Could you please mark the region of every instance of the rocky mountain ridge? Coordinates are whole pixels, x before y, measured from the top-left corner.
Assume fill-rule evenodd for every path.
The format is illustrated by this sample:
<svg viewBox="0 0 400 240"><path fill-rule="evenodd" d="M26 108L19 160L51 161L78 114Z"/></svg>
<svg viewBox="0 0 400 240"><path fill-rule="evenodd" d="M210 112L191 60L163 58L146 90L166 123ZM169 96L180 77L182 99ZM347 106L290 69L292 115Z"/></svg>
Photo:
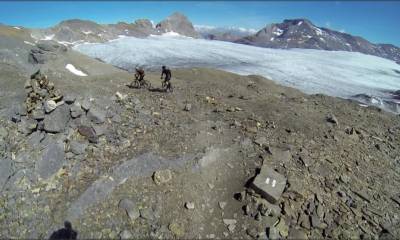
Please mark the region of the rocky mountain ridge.
<svg viewBox="0 0 400 240"><path fill-rule="evenodd" d="M345 51L358 52L366 54L373 55L389 59L398 62L400 61L400 48L397 47L391 44L374 44L361 37L355 36L345 33L336 31L326 28L321 28L316 26L310 21L306 19L293 19L289 20L285 20L281 23L276 23L270 24L256 33L256 34L244 37L233 42L269 48L284 48L282 49L296 48L317 49L335 51Z"/></svg>
<svg viewBox="0 0 400 240"><path fill-rule="evenodd" d="M374 44L361 37L316 26L310 21L306 19L291 19L285 20L281 23L276 23L270 24L255 33L233 28L207 28L195 27L186 16L177 12L157 24L153 24L150 20L144 19L139 19L132 23L119 22L115 24L99 24L92 21L76 19L68 20L63 21L53 27L45 29L31 29L31 35L34 39L41 40L53 40L66 45L73 45L86 42L94 43L99 42L104 42L115 39L121 36L144 37L151 35L159 35L170 32L174 32L187 37L200 38L225 41L269 48L278 48L287 49L294 48L317 49L335 51L344 51L357 52L382 57L400 63L400 48L391 44Z"/></svg>
<svg viewBox="0 0 400 240"><path fill-rule="evenodd" d="M198 25L194 26L196 30L203 38L211 40L217 40L233 42L242 38L253 34L257 32L255 29L250 29L231 27L217 27Z"/></svg>
<svg viewBox="0 0 400 240"><path fill-rule="evenodd" d="M170 16L156 25L154 25L150 20L144 19L139 19L132 23L119 22L115 24L99 24L93 21L76 19L68 20L63 21L53 27L45 29L32 29L32 37L36 39L45 40L53 40L66 45L72 45L87 42L103 42L115 39L121 36L142 37L146 37L150 35L160 35L169 32L174 32L185 36L198 38L200 36L194 29L193 25L187 18L187 17L179 13L175 13Z"/></svg>

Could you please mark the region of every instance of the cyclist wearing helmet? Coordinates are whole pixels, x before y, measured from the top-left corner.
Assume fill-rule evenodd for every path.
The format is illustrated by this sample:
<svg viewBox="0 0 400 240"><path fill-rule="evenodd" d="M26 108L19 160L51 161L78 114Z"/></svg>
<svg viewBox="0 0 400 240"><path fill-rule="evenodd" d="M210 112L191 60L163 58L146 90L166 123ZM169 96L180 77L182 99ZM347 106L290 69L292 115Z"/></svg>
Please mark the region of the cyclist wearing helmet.
<svg viewBox="0 0 400 240"><path fill-rule="evenodd" d="M135 77L139 82L143 82L142 81L144 78L145 74L144 69L140 67L136 67L135 70L136 74L135 72Z"/></svg>
<svg viewBox="0 0 400 240"><path fill-rule="evenodd" d="M165 75L164 79L164 83L167 88L167 90L171 90L171 85L170 80L172 76L170 69L169 70L166 66L162 66L162 70L161 77L162 80L164 75Z"/></svg>

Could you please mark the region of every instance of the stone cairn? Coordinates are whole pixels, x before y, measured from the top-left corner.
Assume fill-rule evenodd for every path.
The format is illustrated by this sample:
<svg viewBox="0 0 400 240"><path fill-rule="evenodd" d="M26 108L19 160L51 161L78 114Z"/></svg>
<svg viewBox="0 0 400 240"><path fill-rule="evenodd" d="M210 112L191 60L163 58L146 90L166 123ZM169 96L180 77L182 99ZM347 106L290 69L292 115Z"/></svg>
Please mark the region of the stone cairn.
<svg viewBox="0 0 400 240"><path fill-rule="evenodd" d="M38 112L43 112L44 109L47 112L54 110L61 101L63 97L59 90L55 88L53 83L48 80L47 76L43 74L39 70L31 76L30 79L26 82L25 87L27 93L27 97L25 101L26 109L28 113L34 114Z"/></svg>
<svg viewBox="0 0 400 240"><path fill-rule="evenodd" d="M58 89L55 89L54 84L48 80L47 76L43 74L39 70L33 74L25 84L25 90L27 95L24 104L12 118L12 121L19 123L19 131L27 135L37 130L44 130L47 132L59 132L63 130L63 128L56 128L57 125L68 121L69 113L61 113L53 114L54 116L50 117L57 107L64 104L63 96ZM67 114L67 118L63 116Z"/></svg>

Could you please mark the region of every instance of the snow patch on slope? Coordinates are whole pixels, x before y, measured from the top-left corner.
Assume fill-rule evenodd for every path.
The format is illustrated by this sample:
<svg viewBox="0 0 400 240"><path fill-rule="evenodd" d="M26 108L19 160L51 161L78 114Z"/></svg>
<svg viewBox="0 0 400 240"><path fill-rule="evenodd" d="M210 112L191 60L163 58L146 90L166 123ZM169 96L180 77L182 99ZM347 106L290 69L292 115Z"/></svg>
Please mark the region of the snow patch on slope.
<svg viewBox="0 0 400 240"><path fill-rule="evenodd" d="M283 30L279 28L277 28L273 33L274 35L281 36L283 34Z"/></svg>
<svg viewBox="0 0 400 240"><path fill-rule="evenodd" d="M83 72L75 68L75 66L71 64L67 64L65 68L71 72L72 73L78 76L86 76L88 75Z"/></svg>
<svg viewBox="0 0 400 240"><path fill-rule="evenodd" d="M24 41L24 43L28 45L34 46L36 45L28 41Z"/></svg>
<svg viewBox="0 0 400 240"><path fill-rule="evenodd" d="M45 37L39 40L52 40L53 39L55 35L53 34L45 36L43 36Z"/></svg>

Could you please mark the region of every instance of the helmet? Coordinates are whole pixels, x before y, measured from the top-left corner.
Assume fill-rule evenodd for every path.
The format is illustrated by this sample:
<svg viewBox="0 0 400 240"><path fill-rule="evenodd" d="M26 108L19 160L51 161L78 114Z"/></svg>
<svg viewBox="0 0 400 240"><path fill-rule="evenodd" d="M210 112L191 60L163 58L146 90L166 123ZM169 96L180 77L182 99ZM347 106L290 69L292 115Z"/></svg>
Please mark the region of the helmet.
<svg viewBox="0 0 400 240"><path fill-rule="evenodd" d="M167 67L164 65L163 64L162 69L165 69Z"/></svg>

